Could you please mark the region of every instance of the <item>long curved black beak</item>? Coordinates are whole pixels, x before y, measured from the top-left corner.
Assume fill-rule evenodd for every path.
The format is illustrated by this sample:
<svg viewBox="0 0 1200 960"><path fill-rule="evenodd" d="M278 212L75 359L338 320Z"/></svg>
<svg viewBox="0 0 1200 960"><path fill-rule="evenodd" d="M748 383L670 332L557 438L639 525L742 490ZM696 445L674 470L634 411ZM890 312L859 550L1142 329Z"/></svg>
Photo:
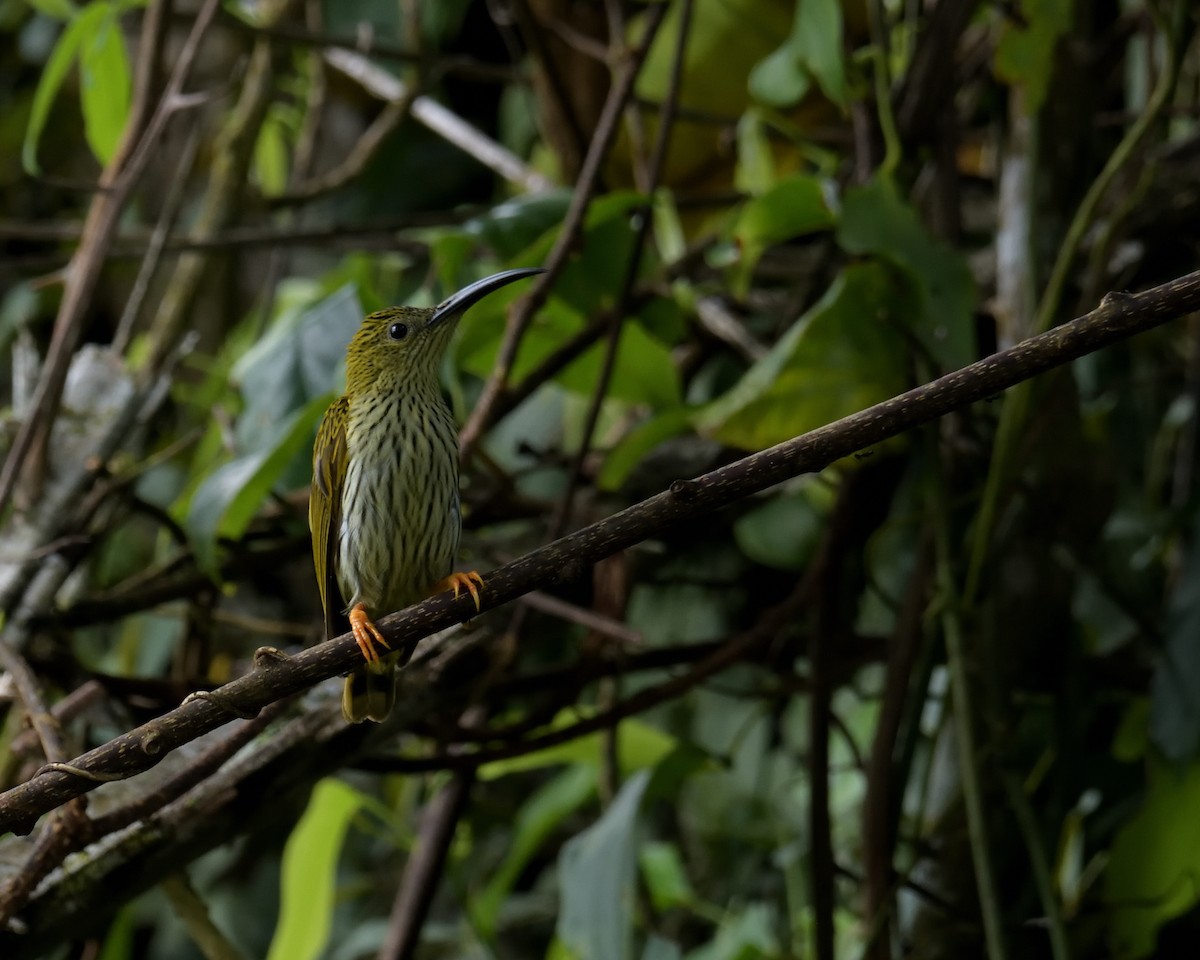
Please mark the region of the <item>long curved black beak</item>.
<svg viewBox="0 0 1200 960"><path fill-rule="evenodd" d="M515 268L498 273L479 280L456 292L436 307L428 325L432 327L450 317L460 315L471 306L492 292L514 281L546 272L543 268Z"/></svg>

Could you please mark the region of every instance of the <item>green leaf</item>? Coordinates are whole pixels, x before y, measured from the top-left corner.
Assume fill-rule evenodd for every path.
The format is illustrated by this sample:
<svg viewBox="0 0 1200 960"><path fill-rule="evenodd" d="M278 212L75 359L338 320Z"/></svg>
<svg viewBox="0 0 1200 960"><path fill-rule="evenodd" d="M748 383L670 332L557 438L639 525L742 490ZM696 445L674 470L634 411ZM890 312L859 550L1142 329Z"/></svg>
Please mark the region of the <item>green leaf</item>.
<svg viewBox="0 0 1200 960"><path fill-rule="evenodd" d="M1193 764L1181 771L1160 762L1150 762L1148 792L1140 810L1117 834L1105 872L1105 890L1110 946L1115 959L1138 958L1152 955L1161 924L1190 910L1200 898L1196 877L1200 875L1200 818L1195 815L1200 806L1200 766Z"/></svg>
<svg viewBox="0 0 1200 960"><path fill-rule="evenodd" d="M641 800L650 778L649 771L640 771L624 784L609 808L597 822L567 842L559 857L561 904L556 930L557 937L579 960L621 960L632 956L633 913L635 896L636 831Z"/></svg>
<svg viewBox="0 0 1200 960"><path fill-rule="evenodd" d="M556 828L569 816L595 795L598 766L591 764L576 764L569 767L542 786L523 803L517 816L507 855L486 887L470 904L472 920L482 938L490 943L494 935L496 921L504 902L525 867L545 844Z"/></svg>
<svg viewBox="0 0 1200 960"><path fill-rule="evenodd" d="M69 24L60 37L41 74L32 102L29 120L22 146L22 165L29 174L37 174L41 172L37 159L37 146L58 92L77 55L81 43L97 26L106 13L107 4L97 3L87 8Z"/></svg>
<svg viewBox="0 0 1200 960"><path fill-rule="evenodd" d="M751 72L748 83L751 95L766 105L782 109L794 105L807 94L812 85L809 73L804 68L789 41L758 63Z"/></svg>
<svg viewBox="0 0 1200 960"><path fill-rule="evenodd" d="M58 20L69 21L78 13L78 8L69 0L25 0L29 5L41 13Z"/></svg>
<svg viewBox="0 0 1200 960"><path fill-rule="evenodd" d="M751 200L742 208L733 232L734 239L742 251L733 285L735 291L743 295L748 288L753 270L763 253L769 246L791 239L830 229L835 225L835 217L830 205L827 183L820 178L805 174L798 174L780 181L761 195Z"/></svg>
<svg viewBox="0 0 1200 960"><path fill-rule="evenodd" d="M653 409L676 407L682 402L682 389L679 374L668 347L650 335L635 318L629 318L623 326L607 397L635 404L647 404ZM590 396L595 390L602 369L604 344L598 344L566 368L556 379L564 387L585 396Z"/></svg>
<svg viewBox="0 0 1200 960"><path fill-rule="evenodd" d="M652 903L657 912L691 905L697 898L688 878L682 856L676 843L657 841L643 844L639 852L639 865Z"/></svg>
<svg viewBox="0 0 1200 960"><path fill-rule="evenodd" d="M776 932L777 922L770 907L763 903L752 903L739 912L732 913L723 920L712 942L688 954L688 960L764 960L780 956L780 950Z"/></svg>
<svg viewBox="0 0 1200 960"><path fill-rule="evenodd" d="M112 159L119 145L129 114L132 84L130 70L117 10L109 3L94 3L76 22L94 14L98 20L85 34L80 47L80 73L81 101L86 139L93 153L103 165Z"/></svg>
<svg viewBox="0 0 1200 960"><path fill-rule="evenodd" d="M822 498L808 495L811 487L797 494L773 497L764 504L739 518L734 525L735 539L745 555L757 563L785 570L801 570L806 567L818 542L828 508L828 503L819 502Z"/></svg>
<svg viewBox="0 0 1200 960"><path fill-rule="evenodd" d="M220 537L237 538L242 534L276 483L293 460L311 441L316 424L328 405L330 397L317 397L277 426L262 447L221 466L201 483L192 498L187 515L186 527L192 540L198 566L212 575L217 567L217 543Z"/></svg>
<svg viewBox="0 0 1200 960"><path fill-rule="evenodd" d="M564 764L586 764L598 769L607 748L600 732L583 736L559 745L510 759L493 761L480 767L478 776L483 780L490 780L516 772L531 770ZM673 737L642 721L634 719L622 721L616 728L616 752L620 773L625 774L655 766L675 750L677 743ZM562 710L546 729L552 731L572 725L593 714L593 710L578 707Z"/></svg>
<svg viewBox="0 0 1200 960"><path fill-rule="evenodd" d="M515 198L500 204L463 224L461 229L467 235L481 240L495 252L499 259L507 261L521 253L541 237L561 225L571 199L571 191L565 189Z"/></svg>
<svg viewBox="0 0 1200 960"><path fill-rule="evenodd" d="M734 237L741 245L761 247L832 228L836 222L829 203L826 182L819 177L803 174L797 174L781 181L761 195L748 202L742 209L734 229Z"/></svg>
<svg viewBox="0 0 1200 960"><path fill-rule="evenodd" d="M787 42L759 63L750 74L749 87L752 95L771 106L784 109L797 103L810 89L812 79L817 82L828 99L843 107L846 102L846 82L843 55L843 32L841 0L797 0L791 34Z"/></svg>
<svg viewBox="0 0 1200 960"><path fill-rule="evenodd" d="M304 814L291 833L285 846L281 866L280 912L267 960L311 960L322 954L331 932L335 901L337 862L350 821L362 805L362 796L347 784L334 779L324 779L316 785Z"/></svg>
<svg viewBox="0 0 1200 960"><path fill-rule="evenodd" d="M1022 0L1020 4L1022 25L1016 17L1006 17L995 55L994 67L998 78L1012 85L1022 85L1026 88L1025 109L1031 115L1036 114L1044 100L1055 66L1055 53L1058 41L1071 29L1073 17L1073 0Z"/></svg>
<svg viewBox="0 0 1200 960"><path fill-rule="evenodd" d="M900 392L906 384L906 345L901 332L907 298L892 272L881 263L869 262L847 266L826 293L730 391L704 409L697 419L697 426L726 443L746 449L762 449L862 409Z"/></svg>
<svg viewBox="0 0 1200 960"><path fill-rule="evenodd" d="M344 360L347 344L361 323L364 311L354 284L345 284L326 296L313 300L319 290L306 284L300 285L280 310L267 332L244 353L231 370L230 378L240 389L246 406L237 423L237 438L240 450L258 450L277 429L279 423L315 397L326 396L332 391L340 392L339 370Z"/></svg>
<svg viewBox="0 0 1200 960"><path fill-rule="evenodd" d="M635 467L639 465L650 451L665 441L689 431L692 411L683 407L668 408L649 418L630 431L609 451L597 478L597 484L600 489L611 492L618 490Z"/></svg>
<svg viewBox="0 0 1200 960"><path fill-rule="evenodd" d="M679 375L668 347L647 332L636 318L629 317L623 328L608 394L610 398L636 404L646 404L656 409L679 405L682 391ZM583 329L585 322L583 313L569 305L556 294L534 318L524 338L513 366L512 381L517 384L548 356ZM493 367L503 327L503 305L518 294L514 291L506 298L502 289L485 301L463 318L459 335L457 360L460 368L485 378ZM555 377L555 381L570 390L589 397L594 390L602 364L605 344L601 342L592 347Z"/></svg>
<svg viewBox="0 0 1200 960"><path fill-rule="evenodd" d="M914 284L917 294L919 311L912 331L943 370L956 369L973 361L976 353L973 313L975 296L970 271L962 254L932 237L912 209L899 195L893 182L885 177L879 177L866 185L846 191L837 236L839 243L848 254L879 256L900 268Z"/></svg>
<svg viewBox="0 0 1200 960"><path fill-rule="evenodd" d="M743 113L737 124L737 163L734 175L734 185L736 189L755 196L760 195L774 185L777 179L775 161L766 127L758 110L751 108Z"/></svg>
<svg viewBox="0 0 1200 960"><path fill-rule="evenodd" d="M290 151L287 126L273 111L266 118L260 128L253 155L253 167L256 178L263 195L267 197L278 197L284 193L288 184Z"/></svg>

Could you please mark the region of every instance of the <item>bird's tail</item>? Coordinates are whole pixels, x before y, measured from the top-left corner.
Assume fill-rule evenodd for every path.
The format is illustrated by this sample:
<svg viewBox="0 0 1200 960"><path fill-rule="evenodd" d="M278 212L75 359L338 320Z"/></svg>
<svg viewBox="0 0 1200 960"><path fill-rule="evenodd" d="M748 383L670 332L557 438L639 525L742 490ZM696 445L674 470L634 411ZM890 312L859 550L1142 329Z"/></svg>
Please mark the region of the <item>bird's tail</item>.
<svg viewBox="0 0 1200 960"><path fill-rule="evenodd" d="M367 719L377 722L385 720L392 710L395 700L395 662L393 658L388 658L381 662L357 667L345 678L342 701L342 712L347 722L358 723Z"/></svg>

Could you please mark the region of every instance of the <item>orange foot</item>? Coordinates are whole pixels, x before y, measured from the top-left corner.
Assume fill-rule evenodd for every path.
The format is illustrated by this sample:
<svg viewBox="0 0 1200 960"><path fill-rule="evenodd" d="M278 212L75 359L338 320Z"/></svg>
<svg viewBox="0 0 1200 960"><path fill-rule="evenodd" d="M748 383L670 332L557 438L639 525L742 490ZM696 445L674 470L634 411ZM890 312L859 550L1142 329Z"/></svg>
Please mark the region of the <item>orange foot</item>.
<svg viewBox="0 0 1200 960"><path fill-rule="evenodd" d="M376 646L381 646L385 649L390 650L390 645L381 634L378 629L368 616L361 601L349 611L348 618L357 644L367 663L380 663L381 655Z"/></svg>
<svg viewBox="0 0 1200 960"><path fill-rule="evenodd" d="M449 589L453 590L456 599L464 588L473 599L477 613L481 608L479 589L485 583L482 577L476 570L465 573L455 572L435 584L432 589L434 593Z"/></svg>

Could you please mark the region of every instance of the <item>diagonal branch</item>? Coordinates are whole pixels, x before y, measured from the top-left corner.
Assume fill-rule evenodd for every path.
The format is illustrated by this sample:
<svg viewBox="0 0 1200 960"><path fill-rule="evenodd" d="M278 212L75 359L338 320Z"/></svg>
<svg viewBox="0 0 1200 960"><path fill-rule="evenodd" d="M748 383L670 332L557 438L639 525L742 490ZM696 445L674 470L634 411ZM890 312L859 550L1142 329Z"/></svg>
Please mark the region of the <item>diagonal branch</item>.
<svg viewBox="0 0 1200 960"><path fill-rule="evenodd" d="M1091 352L1200 309L1200 275L1200 270L1139 294L1109 294L1093 312L872 407L691 480L676 480L667 490L492 571L482 596L482 609L492 609L537 588L576 578L586 565L689 520L704 515L800 474L820 470L851 454ZM49 764L27 782L0 795L0 831L28 831L41 815L109 780L128 777L152 767L168 752L227 722L235 715L252 716L268 704L348 670L362 657L351 635L347 634L283 660L261 659L253 672L120 736L66 764ZM470 598L441 595L378 621L382 632L394 649L412 650L419 639L475 613Z"/></svg>

